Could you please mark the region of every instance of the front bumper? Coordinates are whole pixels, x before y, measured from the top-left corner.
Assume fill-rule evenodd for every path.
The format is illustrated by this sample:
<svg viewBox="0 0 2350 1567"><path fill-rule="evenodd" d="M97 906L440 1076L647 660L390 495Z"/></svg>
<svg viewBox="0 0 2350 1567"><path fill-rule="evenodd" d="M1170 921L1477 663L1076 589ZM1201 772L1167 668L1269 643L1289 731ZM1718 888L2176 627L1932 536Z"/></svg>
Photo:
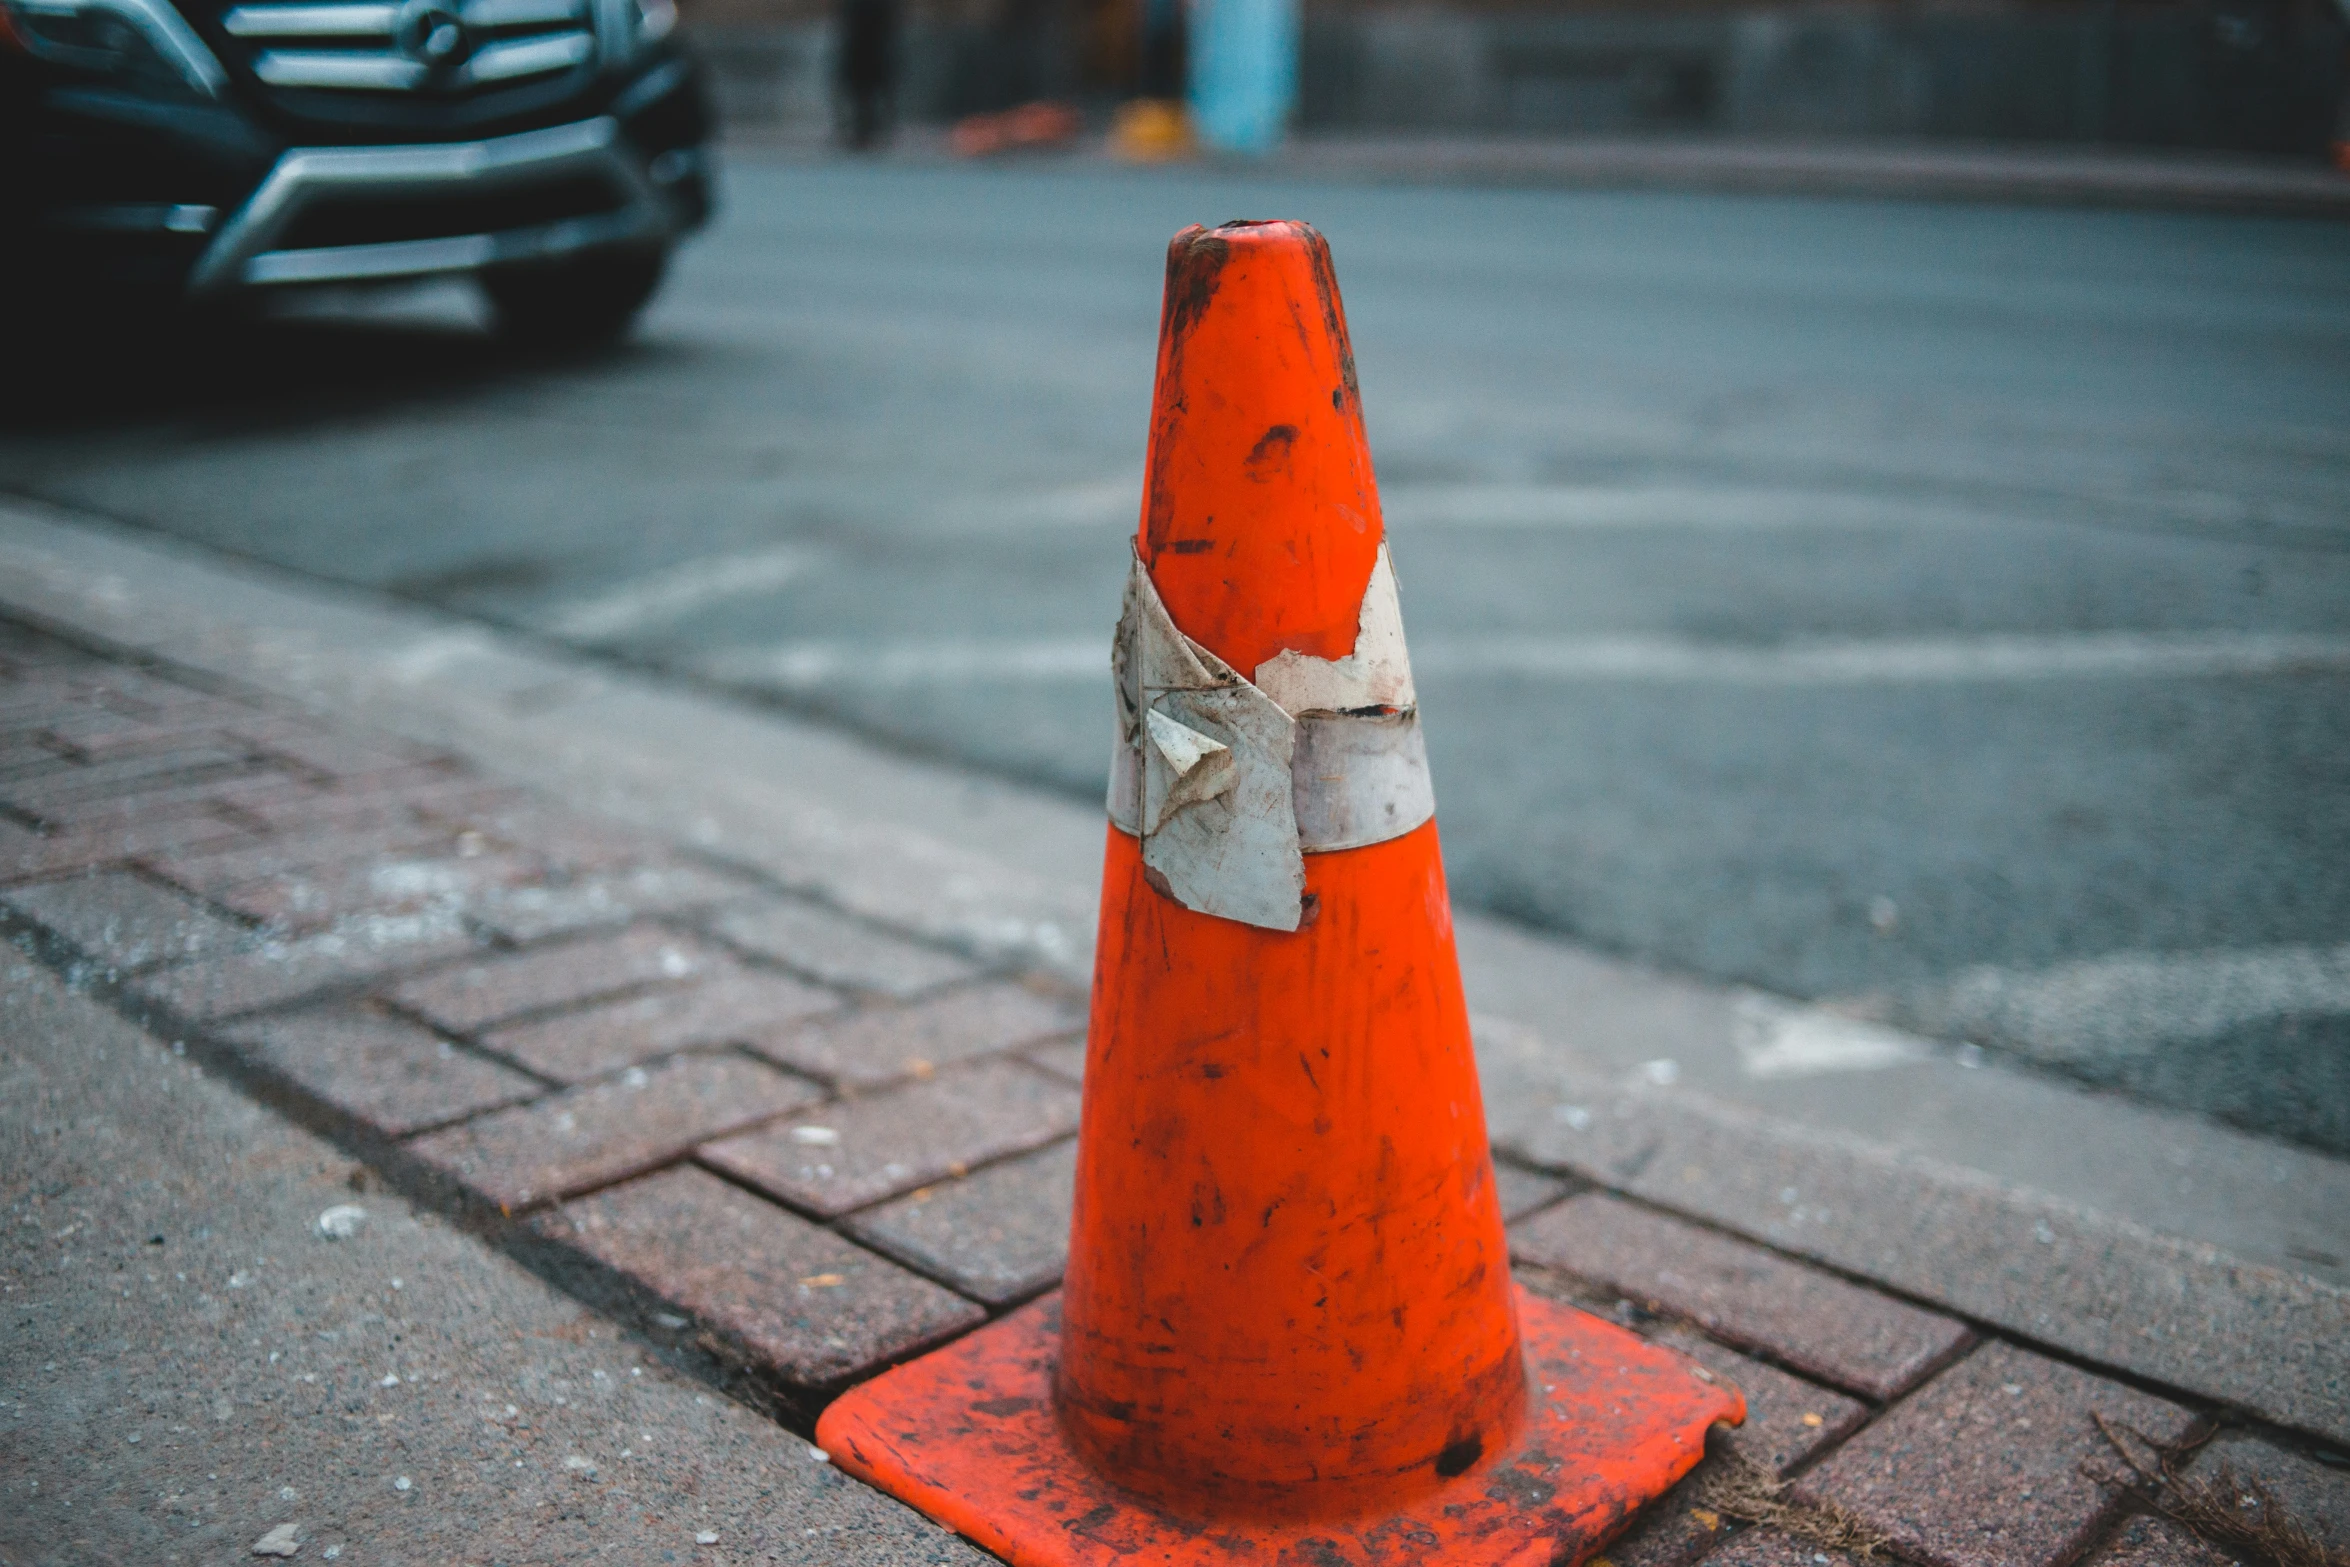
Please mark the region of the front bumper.
<svg viewBox="0 0 2350 1567"><path fill-rule="evenodd" d="M401 146L297 148L283 154L249 199L221 226L189 274L190 295L216 295L248 287L408 278L559 259L602 248L665 245L700 222L709 202L706 151L679 147L643 163L615 117L605 117L473 142ZM316 243L337 225L310 221L336 213L368 216L395 229L408 213L427 226L462 230L412 238L390 237L357 243ZM534 194L561 190L574 205L594 205L598 186L605 193L602 208L507 226L499 221L503 201L525 208Z"/></svg>
<svg viewBox="0 0 2350 1567"><path fill-rule="evenodd" d="M32 284L127 298L222 294L295 284L414 277L562 258L606 247L645 249L669 243L707 220L713 187L708 100L693 56L675 49L551 121L504 123L462 140L424 132L372 144L270 116L238 93L216 100L164 100L114 84L30 71L0 50L0 142L25 154L0 160L0 289Z"/></svg>

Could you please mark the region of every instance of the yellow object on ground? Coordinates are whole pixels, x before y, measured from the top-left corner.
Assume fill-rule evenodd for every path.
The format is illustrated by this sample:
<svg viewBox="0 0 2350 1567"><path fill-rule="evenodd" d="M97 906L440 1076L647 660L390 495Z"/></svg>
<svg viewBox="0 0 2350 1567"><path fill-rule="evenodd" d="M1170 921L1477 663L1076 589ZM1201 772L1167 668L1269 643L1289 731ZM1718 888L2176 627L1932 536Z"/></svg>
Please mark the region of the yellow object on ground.
<svg viewBox="0 0 2350 1567"><path fill-rule="evenodd" d="M1130 161L1146 162L1165 161L1189 157L1198 149L1187 109L1179 101L1167 99L1136 99L1121 105L1115 114L1109 140L1110 149L1117 156Z"/></svg>

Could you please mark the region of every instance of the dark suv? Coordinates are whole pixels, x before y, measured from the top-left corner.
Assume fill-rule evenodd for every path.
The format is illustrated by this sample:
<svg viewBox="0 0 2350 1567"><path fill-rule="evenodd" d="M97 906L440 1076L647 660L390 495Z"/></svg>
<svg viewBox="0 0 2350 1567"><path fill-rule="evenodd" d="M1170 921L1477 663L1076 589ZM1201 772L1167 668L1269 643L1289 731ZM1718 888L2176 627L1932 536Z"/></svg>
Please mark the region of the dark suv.
<svg viewBox="0 0 2350 1567"><path fill-rule="evenodd" d="M509 331L536 338L616 333L654 291L673 243L706 219L711 201L708 103L697 66L674 36L674 0L0 0L0 266L18 312L48 297L80 300L102 312L132 300L221 301L276 287L477 274Z"/></svg>

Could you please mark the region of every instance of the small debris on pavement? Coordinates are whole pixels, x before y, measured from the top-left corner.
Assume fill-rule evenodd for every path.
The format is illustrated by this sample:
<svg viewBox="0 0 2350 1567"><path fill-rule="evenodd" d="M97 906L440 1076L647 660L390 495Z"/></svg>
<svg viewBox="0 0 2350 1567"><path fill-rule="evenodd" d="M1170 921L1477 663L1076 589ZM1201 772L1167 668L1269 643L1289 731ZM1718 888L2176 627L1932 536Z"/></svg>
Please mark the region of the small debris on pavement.
<svg viewBox="0 0 2350 1567"><path fill-rule="evenodd" d="M412 1489L412 1479L404 1474L394 1480L393 1487L396 1491L406 1492Z"/></svg>
<svg viewBox="0 0 2350 1567"><path fill-rule="evenodd" d="M840 1134L835 1128L811 1125L792 1128L791 1135L794 1141L805 1145L818 1146L836 1146L840 1141Z"/></svg>
<svg viewBox="0 0 2350 1567"><path fill-rule="evenodd" d="M369 1215L365 1208L352 1204L339 1204L328 1208L319 1214L316 1223L317 1232L326 1240L337 1241L351 1238L368 1219Z"/></svg>
<svg viewBox="0 0 2350 1567"><path fill-rule="evenodd" d="M706 1530L696 1532L695 1543L699 1545L712 1545L718 1542L719 1537L717 1532Z"/></svg>
<svg viewBox="0 0 2350 1567"><path fill-rule="evenodd" d="M295 1524L285 1523L272 1528L253 1544L250 1552L256 1556L289 1558L297 1554L301 1548Z"/></svg>

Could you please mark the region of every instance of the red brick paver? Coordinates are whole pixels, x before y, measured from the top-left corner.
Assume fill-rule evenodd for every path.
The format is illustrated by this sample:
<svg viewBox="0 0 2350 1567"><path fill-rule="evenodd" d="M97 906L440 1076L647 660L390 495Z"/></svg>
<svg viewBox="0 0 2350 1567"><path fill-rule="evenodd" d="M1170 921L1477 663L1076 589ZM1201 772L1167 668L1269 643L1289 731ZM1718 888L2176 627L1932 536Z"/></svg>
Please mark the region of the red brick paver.
<svg viewBox="0 0 2350 1567"><path fill-rule="evenodd" d="M229 1037L255 1063L291 1081L377 1137L395 1138L544 1094L544 1086L512 1070L464 1052L411 1022L356 1008L338 1006L255 1022L232 1031Z"/></svg>
<svg viewBox="0 0 2350 1567"><path fill-rule="evenodd" d="M255 945L255 933L153 882L123 870L17 887L6 895L6 903L70 942L91 959L126 973L168 962L234 952Z"/></svg>
<svg viewBox="0 0 2350 1567"><path fill-rule="evenodd" d="M543 866L501 853L393 852L373 850L337 861L260 878L213 893L214 900L238 914L280 930L303 933L330 927L353 916L406 914L434 909L468 912L498 890L534 885L544 874Z"/></svg>
<svg viewBox="0 0 2350 1567"><path fill-rule="evenodd" d="M632 1070L616 1081L563 1093L423 1137L405 1146L409 1155L486 1203L511 1212L618 1181L672 1161L697 1143L793 1110L817 1096L810 1085L738 1056L685 1058L651 1070Z"/></svg>
<svg viewBox="0 0 2350 1567"><path fill-rule="evenodd" d="M1694 1320L1714 1334L1879 1401L1897 1395L1964 1348L1972 1336L1963 1324L1835 1278L1748 1243L1664 1216L1605 1194L1576 1196L1513 1229L1513 1255L1603 1285L1645 1305Z"/></svg>
<svg viewBox="0 0 2350 1567"><path fill-rule="evenodd" d="M700 1151L704 1162L802 1209L828 1218L952 1175L990 1159L1037 1147L1076 1129L1080 1095L1067 1085L1020 1062L984 1062L884 1094L844 1101L742 1137L712 1144Z"/></svg>
<svg viewBox="0 0 2350 1567"><path fill-rule="evenodd" d="M937 1183L847 1219L842 1226L853 1236L994 1307L1008 1306L1050 1287L1061 1278L1067 1254L1074 1192L1075 1142L1067 1139L1034 1153L992 1165L965 1178Z"/></svg>
<svg viewBox="0 0 2350 1567"><path fill-rule="evenodd" d="M982 1309L833 1233L728 1185L703 1170L685 1167L582 1200L541 1222L542 1233L566 1242L623 1276L635 1289L696 1319L783 1382L799 1387L831 1387L969 1328L985 1318Z"/></svg>
<svg viewBox="0 0 2350 1567"><path fill-rule="evenodd" d="M518 885L489 889L473 909L474 920L512 941L531 942L562 933L623 924L635 919L673 916L744 897L748 883L691 863L657 863L592 871L543 885Z"/></svg>
<svg viewBox="0 0 2350 1567"><path fill-rule="evenodd" d="M615 936L576 941L451 968L407 982L391 993L399 1004L451 1032L465 1033L524 1014L592 1001L649 985L676 984L712 974L729 960L691 937L647 926Z"/></svg>
<svg viewBox="0 0 2350 1567"><path fill-rule="evenodd" d="M876 1087L954 1062L1052 1038L1082 1028L1082 1013L1074 1003L1053 999L1006 981L951 991L911 1005L873 1007L839 1021L822 1021L782 1031L754 1045L761 1054L782 1064L853 1087Z"/></svg>
<svg viewBox="0 0 2350 1567"><path fill-rule="evenodd" d="M701 983L678 989L667 988L492 1031L482 1037L485 1046L565 1083L583 1082L650 1058L692 1048L748 1041L794 1020L836 1008L840 998L786 976L727 967Z"/></svg>
<svg viewBox="0 0 2350 1567"><path fill-rule="evenodd" d="M100 808L159 791L175 792L262 769L263 764L245 749L200 744L189 748L132 754L86 763L60 761L36 771L24 770L0 783L0 802L45 821L66 821Z"/></svg>
<svg viewBox="0 0 2350 1567"><path fill-rule="evenodd" d="M253 837L149 855L147 863L162 876L196 894L213 898L241 887L310 870L380 856L460 852L458 829L420 821L404 807L387 820L362 827L291 832L281 830L264 837Z"/></svg>
<svg viewBox="0 0 2350 1567"><path fill-rule="evenodd" d="M2195 1423L2187 1410L2065 1364L1994 1342L1941 1376L1846 1444L1798 1482L1799 1496L1840 1504L1891 1535L1899 1554L1932 1567L2054 1567L2078 1553L2117 1505L2116 1495L2084 1474L2081 1466L2111 1457L2091 1414L2137 1428L2159 1444L2179 1441Z"/></svg>
<svg viewBox="0 0 2350 1567"><path fill-rule="evenodd" d="M327 993L350 990L383 975L444 960L474 948L476 939L456 920L439 915L359 919L340 929L292 942L269 942L251 951L165 968L141 979L131 989L143 998L191 1020L218 1020Z"/></svg>
<svg viewBox="0 0 2350 1567"><path fill-rule="evenodd" d="M712 924L713 932L733 944L829 984L903 999L978 974L976 966L961 958L877 930L829 910L793 900L769 900L727 913Z"/></svg>
<svg viewBox="0 0 2350 1567"><path fill-rule="evenodd" d="M143 825L137 829L106 833L70 832L52 833L38 832L11 821L0 820L0 887L113 864L160 847L174 847L191 842L242 841L249 837L248 829L216 815Z"/></svg>

